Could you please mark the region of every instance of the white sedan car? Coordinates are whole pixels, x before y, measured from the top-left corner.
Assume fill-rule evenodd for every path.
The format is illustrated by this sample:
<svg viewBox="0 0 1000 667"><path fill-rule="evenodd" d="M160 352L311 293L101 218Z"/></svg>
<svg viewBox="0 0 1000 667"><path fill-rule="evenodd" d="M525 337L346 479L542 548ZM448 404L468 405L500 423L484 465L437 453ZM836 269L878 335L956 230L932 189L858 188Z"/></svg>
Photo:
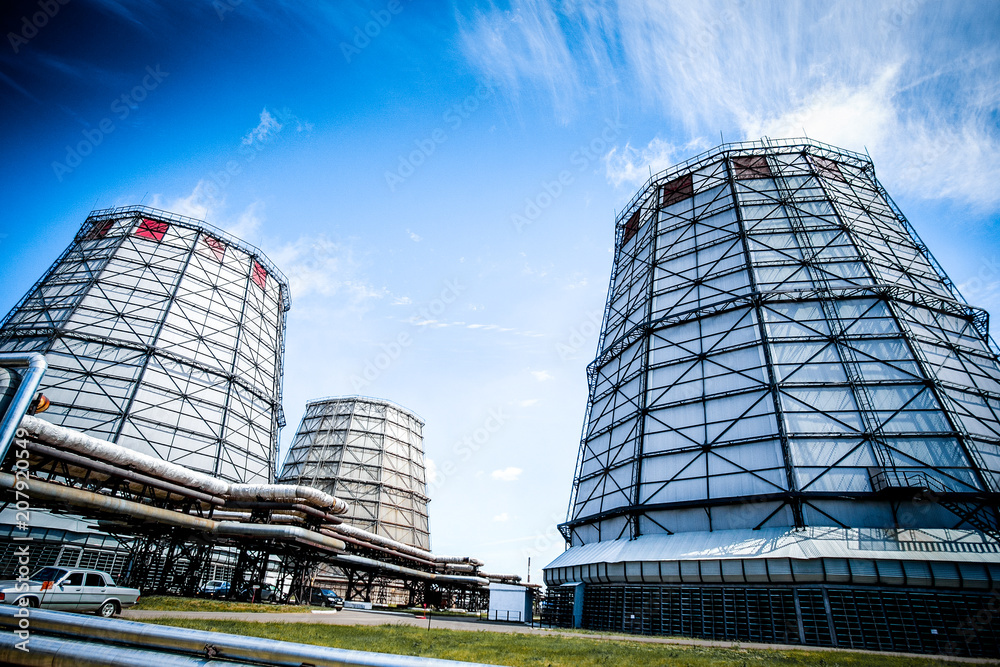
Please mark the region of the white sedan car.
<svg viewBox="0 0 1000 667"><path fill-rule="evenodd" d="M117 586L110 575L104 572L93 570L53 567L46 567L39 570L27 580L10 580L0 581L0 603L69 611L93 612L105 617L112 617L123 609L130 607L137 603L140 595L139 589Z"/></svg>

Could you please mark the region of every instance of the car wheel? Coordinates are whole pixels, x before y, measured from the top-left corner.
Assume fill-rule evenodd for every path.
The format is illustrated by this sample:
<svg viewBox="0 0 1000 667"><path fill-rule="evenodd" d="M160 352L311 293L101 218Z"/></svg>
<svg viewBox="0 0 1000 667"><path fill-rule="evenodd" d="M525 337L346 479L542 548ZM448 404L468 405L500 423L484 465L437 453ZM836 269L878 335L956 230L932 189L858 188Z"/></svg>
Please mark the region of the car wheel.
<svg viewBox="0 0 1000 667"><path fill-rule="evenodd" d="M107 601L99 608L98 613L99 615L105 618L112 618L117 612L117 605L111 601Z"/></svg>
<svg viewBox="0 0 1000 667"><path fill-rule="evenodd" d="M37 598L31 597L32 598L27 598L27 605L31 608L39 608L40 604L39 600Z"/></svg>

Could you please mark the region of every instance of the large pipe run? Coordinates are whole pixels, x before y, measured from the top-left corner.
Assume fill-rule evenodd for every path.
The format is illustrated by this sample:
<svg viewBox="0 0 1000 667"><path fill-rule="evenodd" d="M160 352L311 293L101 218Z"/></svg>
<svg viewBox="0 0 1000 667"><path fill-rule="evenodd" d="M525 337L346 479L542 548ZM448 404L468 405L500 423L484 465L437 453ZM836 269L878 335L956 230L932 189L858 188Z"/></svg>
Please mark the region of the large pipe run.
<svg viewBox="0 0 1000 667"><path fill-rule="evenodd" d="M335 515L348 512L347 502L314 488L298 485L267 484L263 485L235 484L36 418L25 415L20 424L33 440L29 446L40 454L61 459L79 467L118 477L163 491L188 496L227 511L218 518L237 521L216 521L52 484L32 481L32 492L58 502L211 533L289 539L326 549L343 550L347 541L357 546L403 557L425 566L449 573L440 576L455 577L454 571L474 575L483 562L469 557L437 556L430 552L344 523ZM258 524L239 521L247 516L242 513L230 513L230 509L267 509L285 511L275 522L284 524L292 520L292 513L301 513L318 519L324 524L320 532L293 527L300 532L294 535L284 532L294 526ZM420 572L421 578L434 579L434 572ZM472 576L469 580L488 583L485 578Z"/></svg>
<svg viewBox="0 0 1000 667"><path fill-rule="evenodd" d="M58 450L67 450L128 470L134 470L215 496L233 500L294 503L306 503L331 514L345 514L349 508L346 502L312 487L274 484L261 485L233 484L212 476L197 472L176 464L151 456L69 429L54 425L44 420L26 414L21 421L21 427L34 438L54 447Z"/></svg>
<svg viewBox="0 0 1000 667"><path fill-rule="evenodd" d="M45 500L106 513L119 515L218 535L251 537L262 539L276 539L309 544L325 550L342 551L347 545L341 540L296 526L257 524L212 520L86 491L31 479L28 492L31 496ZM14 488L16 481L15 475L0 472L0 488Z"/></svg>

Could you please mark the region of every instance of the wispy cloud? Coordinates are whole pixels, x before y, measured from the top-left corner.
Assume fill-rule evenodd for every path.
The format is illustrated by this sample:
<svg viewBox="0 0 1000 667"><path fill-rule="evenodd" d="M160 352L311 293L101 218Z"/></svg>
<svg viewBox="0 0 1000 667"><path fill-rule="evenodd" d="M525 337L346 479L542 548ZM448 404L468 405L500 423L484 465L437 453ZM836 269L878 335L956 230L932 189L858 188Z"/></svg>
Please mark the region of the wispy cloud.
<svg viewBox="0 0 1000 667"><path fill-rule="evenodd" d="M512 482L517 481L523 471L521 468L513 467L508 467L501 470L495 470L491 473L491 477L494 479L506 482Z"/></svg>
<svg viewBox="0 0 1000 667"><path fill-rule="evenodd" d="M296 299L312 294L327 297L339 295L355 305L370 301L383 299L390 296L386 289L374 286L362 275L360 263L355 259L352 246L348 243L334 240L323 234L302 237L272 253L272 258L277 265L285 268L292 297Z"/></svg>
<svg viewBox="0 0 1000 667"><path fill-rule="evenodd" d="M260 114L260 120L257 126L248 133L242 137L241 143L246 146L255 144L265 142L281 131L283 126L265 107Z"/></svg>
<svg viewBox="0 0 1000 667"><path fill-rule="evenodd" d="M862 3L840 0L822 4L795 2L769 3L711 0L705 2L584 0L568 5L551 0L512 0L509 10L478 10L460 21L463 50L468 60L515 101L531 92L548 94L556 117L563 121L599 104L617 108L624 99L665 115L678 135L713 144L722 128L728 140L807 135L851 149L870 151L884 180L915 195L931 198L947 197L982 207L1000 207L1000 189L989 186L1000 178L1000 131L995 120L1000 108L1000 44L984 35L982 21L996 21L996 8L988 3ZM608 180L616 186L644 181L653 169L694 153L659 137L636 137L610 152L605 159Z"/></svg>
<svg viewBox="0 0 1000 667"><path fill-rule="evenodd" d="M554 378L548 371L543 370L541 371L531 371L531 375L539 382L543 382Z"/></svg>
<svg viewBox="0 0 1000 667"><path fill-rule="evenodd" d="M633 147L627 142L623 148L613 148L604 157L607 178L610 183L617 187L625 183L633 186L645 182L651 175L669 167L674 163L678 148L656 136L645 148L640 150Z"/></svg>
<svg viewBox="0 0 1000 667"><path fill-rule="evenodd" d="M415 242L419 242L422 241L422 237L417 234L409 229L405 229L410 239Z"/></svg>
<svg viewBox="0 0 1000 667"><path fill-rule="evenodd" d="M509 520L509 516L507 512L503 512L493 517L493 522L506 522Z"/></svg>

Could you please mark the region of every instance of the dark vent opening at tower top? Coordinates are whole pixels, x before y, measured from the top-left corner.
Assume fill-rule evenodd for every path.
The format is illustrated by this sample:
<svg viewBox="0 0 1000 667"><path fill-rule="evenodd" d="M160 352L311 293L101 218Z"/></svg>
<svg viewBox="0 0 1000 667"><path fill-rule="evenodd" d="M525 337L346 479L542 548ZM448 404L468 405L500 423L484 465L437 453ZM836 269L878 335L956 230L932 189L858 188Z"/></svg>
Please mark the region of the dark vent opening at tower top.
<svg viewBox="0 0 1000 667"><path fill-rule="evenodd" d="M136 236L158 242L162 241L169 227L168 223L151 219L143 218L140 223L136 231Z"/></svg>
<svg viewBox="0 0 1000 667"><path fill-rule="evenodd" d="M666 207L684 200L694 195L693 184L693 180L691 174L685 174L663 185L661 196L661 206Z"/></svg>

